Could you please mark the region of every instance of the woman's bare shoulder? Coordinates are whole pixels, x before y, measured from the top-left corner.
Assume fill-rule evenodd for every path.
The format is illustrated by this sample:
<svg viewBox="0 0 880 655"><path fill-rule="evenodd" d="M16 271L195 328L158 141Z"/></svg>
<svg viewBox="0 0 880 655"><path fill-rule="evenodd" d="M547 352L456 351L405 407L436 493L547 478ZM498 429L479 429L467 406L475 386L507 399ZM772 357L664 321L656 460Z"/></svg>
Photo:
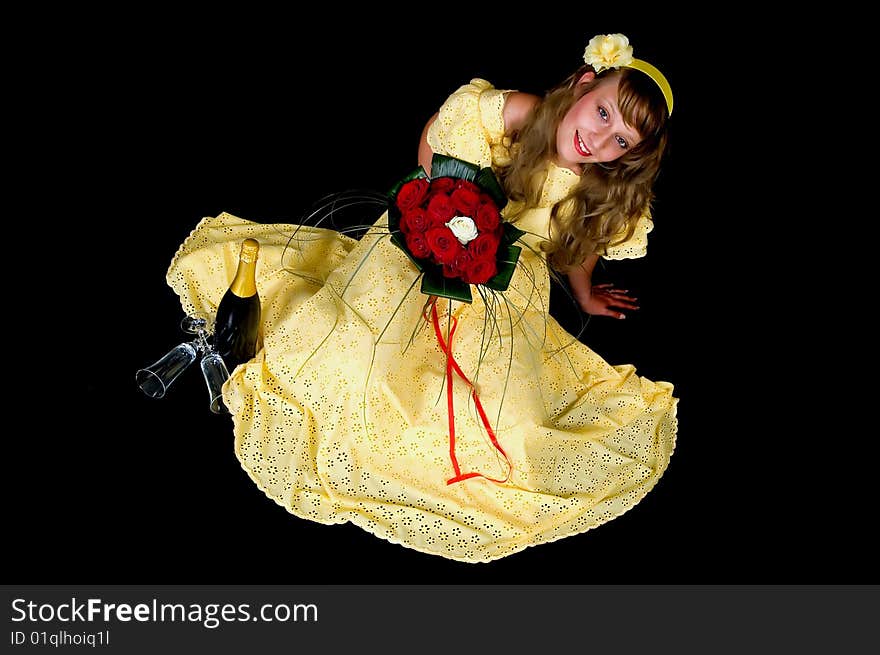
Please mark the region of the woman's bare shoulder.
<svg viewBox="0 0 880 655"><path fill-rule="evenodd" d="M505 126L505 131L509 133L518 130L525 122L529 114L532 110L540 101L540 97L536 95L515 91L506 94L503 115Z"/></svg>

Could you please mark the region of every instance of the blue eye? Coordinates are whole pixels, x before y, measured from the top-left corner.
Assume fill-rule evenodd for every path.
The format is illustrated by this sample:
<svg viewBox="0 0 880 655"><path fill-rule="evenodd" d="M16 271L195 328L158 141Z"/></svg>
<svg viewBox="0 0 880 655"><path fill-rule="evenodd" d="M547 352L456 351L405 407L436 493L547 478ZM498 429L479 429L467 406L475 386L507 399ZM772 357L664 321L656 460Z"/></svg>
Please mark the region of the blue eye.
<svg viewBox="0 0 880 655"><path fill-rule="evenodd" d="M627 141L621 137L617 137L617 142L619 146L623 149L627 149L628 145Z"/></svg>
<svg viewBox="0 0 880 655"><path fill-rule="evenodd" d="M602 120L608 120L608 113L602 106L598 107L598 112Z"/></svg>

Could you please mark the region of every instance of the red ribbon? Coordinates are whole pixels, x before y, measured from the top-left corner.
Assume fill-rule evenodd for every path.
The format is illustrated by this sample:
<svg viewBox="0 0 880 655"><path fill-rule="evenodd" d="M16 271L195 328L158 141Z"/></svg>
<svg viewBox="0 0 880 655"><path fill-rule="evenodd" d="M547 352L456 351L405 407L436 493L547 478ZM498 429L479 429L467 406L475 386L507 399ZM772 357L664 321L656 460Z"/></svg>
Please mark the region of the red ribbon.
<svg viewBox="0 0 880 655"><path fill-rule="evenodd" d="M490 481L503 484L509 480L512 472L512 465L508 457L499 443L489 422L474 386L461 370L452 353L452 341L458 322L455 316L451 316L452 323L449 333L449 342L445 342L440 327L435 300L431 305L432 311L432 320L435 332L439 345L447 357L446 375L447 389L447 405L450 443L450 456L455 474L453 478L447 480L447 485L475 477L482 477ZM493 445L504 457L508 465L508 474L503 480L492 478L478 472L473 472L462 474L455 453L455 424L453 400L453 371L469 386L478 412L484 427Z"/></svg>

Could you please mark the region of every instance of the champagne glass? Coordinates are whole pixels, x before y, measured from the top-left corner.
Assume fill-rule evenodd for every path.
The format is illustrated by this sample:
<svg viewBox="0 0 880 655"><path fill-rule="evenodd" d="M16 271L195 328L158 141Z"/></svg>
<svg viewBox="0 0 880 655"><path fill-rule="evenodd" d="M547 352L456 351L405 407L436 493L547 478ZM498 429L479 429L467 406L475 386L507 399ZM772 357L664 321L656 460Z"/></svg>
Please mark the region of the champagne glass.
<svg viewBox="0 0 880 655"><path fill-rule="evenodd" d="M211 342L210 322L204 315L197 314L184 317L179 325L183 332L197 336L193 341L180 343L158 360L149 366L138 370L136 376L138 387L148 396L154 398L162 398L176 378L202 354L200 366L209 394L209 407L212 412L218 414L228 413L222 401L222 386L229 377L229 373L224 361Z"/></svg>
<svg viewBox="0 0 880 655"><path fill-rule="evenodd" d="M186 332L197 335L198 350L202 353L200 366L209 394L209 409L216 414L229 413L222 401L222 386L229 377L229 372L223 359L214 347L210 337L209 320L203 315L189 315L182 320L181 329Z"/></svg>
<svg viewBox="0 0 880 655"><path fill-rule="evenodd" d="M197 357L198 351L196 342L191 343L182 343L174 347L158 360L149 366L138 370L136 374L136 380L139 388L148 396L154 398L163 398L168 389L181 373L193 363Z"/></svg>
<svg viewBox="0 0 880 655"><path fill-rule="evenodd" d="M203 376L207 386L209 394L209 407L212 412L216 414L229 413L222 401L222 386L229 377L229 373L222 357L216 351L212 350L202 357L200 364Z"/></svg>

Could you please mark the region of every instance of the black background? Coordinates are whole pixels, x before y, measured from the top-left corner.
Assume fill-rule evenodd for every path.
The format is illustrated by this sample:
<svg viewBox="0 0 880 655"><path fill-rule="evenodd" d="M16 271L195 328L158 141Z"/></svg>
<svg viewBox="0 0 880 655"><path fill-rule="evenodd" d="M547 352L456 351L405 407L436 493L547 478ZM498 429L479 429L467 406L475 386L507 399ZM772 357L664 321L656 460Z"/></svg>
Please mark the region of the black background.
<svg viewBox="0 0 880 655"><path fill-rule="evenodd" d="M8 435L7 571L14 582L200 584L450 583L591 584L640 583L876 583L877 569L861 514L868 501L854 468L862 452L840 419L843 410L821 392L839 375L830 355L796 345L784 317L799 314L790 291L783 314L770 314L755 289L780 273L779 259L756 248L753 236L774 201L755 197L756 179L745 180L744 165L764 136L741 122L754 115L754 91L738 78L739 34L709 34L667 17L515 16L512 10L428 20L405 12L396 26L377 13L358 15L341 11L332 19L216 14L183 24L173 15L146 15L69 39L31 83L48 100L35 106L32 158L40 161L31 221L21 228L39 245L33 266L47 271L55 282L29 290L30 301L43 307L37 357L20 350L28 372L11 413L21 426ZM636 53L665 71L675 92L670 151L656 189L655 223L646 260L609 262L595 277L634 290L642 307L625 321L592 319L582 339L612 363L633 363L642 376L675 383L680 422L676 452L658 486L630 512L594 530L483 565L456 563L387 543L351 525L326 526L295 518L263 495L242 471L233 453L231 421L209 413L202 379L191 368L162 400L147 399L135 386L133 373L185 338L177 327L183 312L163 276L176 249L201 218L224 211L259 222L294 222L323 194L355 187L383 190L415 165L420 130L450 92L472 77L485 77L498 87L542 93L575 69L591 35L625 32ZM557 293L553 313L572 327L577 319Z"/></svg>

